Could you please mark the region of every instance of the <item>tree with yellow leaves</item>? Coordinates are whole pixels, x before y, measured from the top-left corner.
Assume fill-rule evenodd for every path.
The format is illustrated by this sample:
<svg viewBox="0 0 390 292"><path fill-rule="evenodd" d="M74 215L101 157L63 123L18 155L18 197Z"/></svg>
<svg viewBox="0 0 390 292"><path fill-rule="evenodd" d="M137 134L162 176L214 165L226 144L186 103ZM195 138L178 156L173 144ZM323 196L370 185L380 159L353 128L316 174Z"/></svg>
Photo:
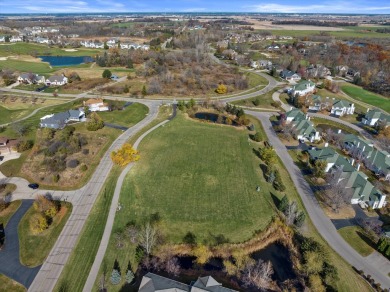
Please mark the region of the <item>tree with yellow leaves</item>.
<svg viewBox="0 0 390 292"><path fill-rule="evenodd" d="M227 92L227 87L222 83L220 83L217 88L216 91L216 93L221 94L226 94Z"/></svg>
<svg viewBox="0 0 390 292"><path fill-rule="evenodd" d="M139 152L132 147L132 145L125 143L119 150L111 152L111 158L114 163L120 166L124 166L134 161L138 161L140 157Z"/></svg>

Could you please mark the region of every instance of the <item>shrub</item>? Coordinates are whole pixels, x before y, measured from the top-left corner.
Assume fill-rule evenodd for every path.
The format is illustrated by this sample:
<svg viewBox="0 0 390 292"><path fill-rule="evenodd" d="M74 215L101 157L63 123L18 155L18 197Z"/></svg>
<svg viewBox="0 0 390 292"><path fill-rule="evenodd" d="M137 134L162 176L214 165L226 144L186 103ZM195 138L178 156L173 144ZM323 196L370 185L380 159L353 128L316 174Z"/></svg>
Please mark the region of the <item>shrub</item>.
<svg viewBox="0 0 390 292"><path fill-rule="evenodd" d="M31 223L30 221L31 227L33 232L38 233L40 233L45 230L49 227L47 220L47 218L41 213L35 213L31 218Z"/></svg>
<svg viewBox="0 0 390 292"><path fill-rule="evenodd" d="M289 206L289 201L286 194L285 196L284 194L284 196L279 203L278 206L279 211L283 212L284 213L287 208L288 204Z"/></svg>
<svg viewBox="0 0 390 292"><path fill-rule="evenodd" d="M71 168L75 168L79 165L79 161L76 159L71 159L73 160L69 160L67 163L67 167Z"/></svg>
<svg viewBox="0 0 390 292"><path fill-rule="evenodd" d="M252 102L254 106L258 106L260 103L260 99L256 98L258 99L253 100Z"/></svg>
<svg viewBox="0 0 390 292"><path fill-rule="evenodd" d="M84 148L82 151L82 154L87 155L89 154L89 149Z"/></svg>
<svg viewBox="0 0 390 292"><path fill-rule="evenodd" d="M257 132L252 136L252 139L257 142L261 142L262 140L261 141L262 136L261 138L261 133Z"/></svg>
<svg viewBox="0 0 390 292"><path fill-rule="evenodd" d="M227 88L224 84L220 83L215 91L217 92L215 93L222 94L226 94L227 92Z"/></svg>
<svg viewBox="0 0 390 292"><path fill-rule="evenodd" d="M106 69L105 69L102 74L102 77L107 79L111 78L112 74L110 70Z"/></svg>
<svg viewBox="0 0 390 292"><path fill-rule="evenodd" d="M134 278L134 273L129 269L128 269L125 277L126 283L130 284L131 283L133 282Z"/></svg>
<svg viewBox="0 0 390 292"><path fill-rule="evenodd" d="M285 186L282 181L280 174L278 170L275 170L275 179L273 183L273 187L277 190L282 192L286 189Z"/></svg>
<svg viewBox="0 0 390 292"><path fill-rule="evenodd" d="M295 220L295 222L294 222L297 227L301 227L302 226L304 222L306 217L305 213L301 211L297 216Z"/></svg>
<svg viewBox="0 0 390 292"><path fill-rule="evenodd" d="M19 152L23 152L28 150L32 148L33 146L33 141L31 140L24 140L26 141L22 141L17 144L16 149Z"/></svg>
<svg viewBox="0 0 390 292"><path fill-rule="evenodd" d="M121 276L118 270L117 269L113 269L110 279L110 280L113 285L117 285L119 284L121 280Z"/></svg>
<svg viewBox="0 0 390 292"><path fill-rule="evenodd" d="M138 161L140 157L139 152L132 147L132 145L125 143L120 149L111 153L111 158L114 163L121 166L124 166L134 161Z"/></svg>
<svg viewBox="0 0 390 292"><path fill-rule="evenodd" d="M86 124L86 126L87 130L92 131L96 131L104 127L104 123L100 116L95 112L92 112L90 116L88 121Z"/></svg>
<svg viewBox="0 0 390 292"><path fill-rule="evenodd" d="M60 180L60 175L58 174L54 174L52 178L53 182L56 183Z"/></svg>
<svg viewBox="0 0 390 292"><path fill-rule="evenodd" d="M4 210L8 207L9 203L6 202L4 198L0 198L0 212Z"/></svg>
<svg viewBox="0 0 390 292"><path fill-rule="evenodd" d="M80 167L80 170L84 172L87 171L88 168L86 164L82 164Z"/></svg>

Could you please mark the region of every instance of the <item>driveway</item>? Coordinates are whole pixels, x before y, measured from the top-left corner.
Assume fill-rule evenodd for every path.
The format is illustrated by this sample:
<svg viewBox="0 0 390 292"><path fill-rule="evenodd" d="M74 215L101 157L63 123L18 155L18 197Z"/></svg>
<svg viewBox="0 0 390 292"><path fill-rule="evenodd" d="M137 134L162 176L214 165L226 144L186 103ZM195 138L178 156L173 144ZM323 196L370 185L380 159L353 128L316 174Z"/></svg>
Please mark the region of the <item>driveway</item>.
<svg viewBox="0 0 390 292"><path fill-rule="evenodd" d="M340 236L332 222L324 213L315 197L313 192L309 185L304 178L299 168L294 163L285 146L279 139L273 129L269 120L270 114L251 111L247 111L247 113L257 117L261 122L268 137L276 152L283 162L292 179L310 217L315 227L324 239L346 262L360 270L362 270L367 274L371 275L375 281L381 284L382 288L390 289L390 279L388 275L390 272L390 262L376 251L368 257L363 257L358 253Z"/></svg>
<svg viewBox="0 0 390 292"><path fill-rule="evenodd" d="M32 205L34 201L32 200L23 200L21 205L11 218L6 227L5 228L5 243L4 247L0 252L0 273L22 284L27 288L31 285L41 266L30 268L25 266L20 263L19 254L19 248L18 227L19 223L23 216Z"/></svg>

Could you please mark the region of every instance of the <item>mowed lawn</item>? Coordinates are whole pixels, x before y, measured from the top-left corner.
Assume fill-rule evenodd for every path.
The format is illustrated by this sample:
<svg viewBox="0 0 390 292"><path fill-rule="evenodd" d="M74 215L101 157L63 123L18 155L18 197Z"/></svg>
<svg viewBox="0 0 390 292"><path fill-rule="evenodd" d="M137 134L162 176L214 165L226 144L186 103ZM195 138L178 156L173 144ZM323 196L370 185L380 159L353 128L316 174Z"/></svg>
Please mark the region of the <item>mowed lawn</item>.
<svg viewBox="0 0 390 292"><path fill-rule="evenodd" d="M2 274L0 274L0 292L8 292L10 291L15 292L19 292L26 291L26 288L20 284L13 280L7 277Z"/></svg>
<svg viewBox="0 0 390 292"><path fill-rule="evenodd" d="M117 110L109 112L99 112L98 114L104 121L104 122L123 126L127 127L131 127L136 123L143 119L148 112L148 107L142 104L138 103L134 103L122 110Z"/></svg>
<svg viewBox="0 0 390 292"><path fill-rule="evenodd" d="M382 109L390 113L390 99L363 89L360 87L352 85L345 85L341 86L341 88L346 94L358 100L374 106Z"/></svg>
<svg viewBox="0 0 390 292"><path fill-rule="evenodd" d="M269 222L273 213L269 186L265 184L260 169L258 160L252 150L252 143L248 143L248 132L231 127L214 125L191 120L181 115L171 122L149 134L140 144L141 159L126 177L120 201L124 207L122 212L117 212L115 226L122 229L129 220L141 222L156 212L161 216L163 233L170 242L181 242L186 232L194 232L199 242L210 239L214 236L222 235L233 242L241 242L252 237L254 231L264 229ZM256 192L257 185L261 186L261 192Z"/></svg>
<svg viewBox="0 0 390 292"><path fill-rule="evenodd" d="M363 256L367 256L371 254L374 250L374 249L370 244L370 243L373 245L368 238L364 235L364 231L361 227L355 226L351 226L342 228L337 232L343 237L345 241L353 247L357 252Z"/></svg>
<svg viewBox="0 0 390 292"><path fill-rule="evenodd" d="M19 60L0 60L0 69L8 69L21 72L33 72L39 74L47 74L53 72L54 70L50 67L48 63L40 62L31 62Z"/></svg>

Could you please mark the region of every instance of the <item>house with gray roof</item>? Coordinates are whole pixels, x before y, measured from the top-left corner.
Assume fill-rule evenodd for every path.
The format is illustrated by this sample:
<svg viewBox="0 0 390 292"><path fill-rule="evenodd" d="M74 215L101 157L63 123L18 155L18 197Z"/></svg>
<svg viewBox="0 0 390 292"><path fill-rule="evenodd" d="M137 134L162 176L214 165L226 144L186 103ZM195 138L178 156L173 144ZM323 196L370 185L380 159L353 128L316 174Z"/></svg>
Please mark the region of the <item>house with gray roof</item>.
<svg viewBox="0 0 390 292"><path fill-rule="evenodd" d="M298 74L292 71L288 70L282 70L280 73L280 77L288 81L297 81L301 80L301 76Z"/></svg>
<svg viewBox="0 0 390 292"><path fill-rule="evenodd" d="M138 290L140 292L204 292L208 292L206 291L215 292L236 292L238 291L223 287L221 283L217 282L213 277L209 276L199 278L194 282L188 285L153 273L147 273L142 279L140 286Z"/></svg>
<svg viewBox="0 0 390 292"><path fill-rule="evenodd" d="M390 125L390 115L378 109L369 109L366 114L364 118L362 119L362 123L366 125L373 126L377 126L378 124L383 123L385 126L386 127Z"/></svg>
<svg viewBox="0 0 390 292"><path fill-rule="evenodd" d="M56 86L60 86L64 85L68 83L68 78L63 75L52 75L54 76L50 76L46 81L46 85L50 86L52 85Z"/></svg>
<svg viewBox="0 0 390 292"><path fill-rule="evenodd" d="M37 74L31 73L23 73L17 79L19 83L30 84L44 84L45 82L45 77Z"/></svg>
<svg viewBox="0 0 390 292"><path fill-rule="evenodd" d="M67 110L69 111L53 114L47 115L41 118L40 121L40 127L45 128L57 129L61 129L65 127L69 122L76 122L85 121L85 114L83 111L79 110Z"/></svg>
<svg viewBox="0 0 390 292"><path fill-rule="evenodd" d="M346 115L349 115L354 114L355 108L353 103L348 102L344 100L335 100L332 106L331 110L331 114L332 114L339 117Z"/></svg>

